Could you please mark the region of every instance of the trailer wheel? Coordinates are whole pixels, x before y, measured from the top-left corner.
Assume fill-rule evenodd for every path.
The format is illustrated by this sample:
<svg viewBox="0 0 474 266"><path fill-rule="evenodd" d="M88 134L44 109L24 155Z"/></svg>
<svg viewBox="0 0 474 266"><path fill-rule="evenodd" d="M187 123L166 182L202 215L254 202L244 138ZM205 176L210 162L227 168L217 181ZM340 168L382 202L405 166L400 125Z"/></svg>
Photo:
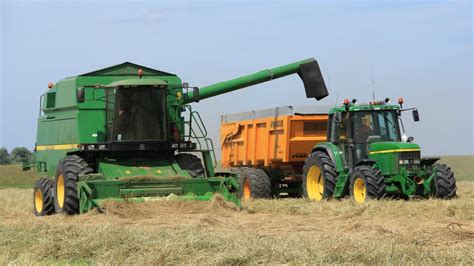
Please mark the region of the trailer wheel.
<svg viewBox="0 0 474 266"><path fill-rule="evenodd" d="M205 170L202 164L200 159L196 156L192 154L186 153L180 153L175 156L175 157L178 164L182 170L187 170L191 177L205 176Z"/></svg>
<svg viewBox="0 0 474 266"><path fill-rule="evenodd" d="M269 177L262 169L254 168L245 168L240 171L241 176L242 176L239 180L240 189L239 192L239 198L246 200L248 200L251 198L270 198L272 195L271 181Z"/></svg>
<svg viewBox="0 0 474 266"><path fill-rule="evenodd" d="M329 156L325 153L320 151L314 151L306 160L303 169L303 180L302 184L303 188L303 196L308 199L312 200L319 201L331 198L332 195L335 188L336 178L337 176L335 168L332 161Z"/></svg>
<svg viewBox="0 0 474 266"><path fill-rule="evenodd" d="M51 180L44 178L40 178L42 179L37 180L35 184L33 195L33 200L34 214L37 216L41 216L50 215L55 213L54 207L53 184Z"/></svg>
<svg viewBox="0 0 474 266"><path fill-rule="evenodd" d="M353 173L351 177L350 188L350 192L351 196L355 202L360 203L364 203L368 199L382 199L385 195L385 182L380 170L370 166L363 165L355 168Z"/></svg>
<svg viewBox="0 0 474 266"><path fill-rule="evenodd" d="M79 200L77 192L77 183L79 175L84 174L92 173L93 171L83 159L76 155L68 155L60 161L56 172L56 176L54 186L55 197L54 198L55 208L57 213L63 213L69 215L79 214Z"/></svg>
<svg viewBox="0 0 474 266"><path fill-rule="evenodd" d="M449 199L455 197L457 189L456 185L456 181L453 173L450 167L444 164L435 164L434 167L436 170L436 174L434 177L434 189L433 194L436 198Z"/></svg>

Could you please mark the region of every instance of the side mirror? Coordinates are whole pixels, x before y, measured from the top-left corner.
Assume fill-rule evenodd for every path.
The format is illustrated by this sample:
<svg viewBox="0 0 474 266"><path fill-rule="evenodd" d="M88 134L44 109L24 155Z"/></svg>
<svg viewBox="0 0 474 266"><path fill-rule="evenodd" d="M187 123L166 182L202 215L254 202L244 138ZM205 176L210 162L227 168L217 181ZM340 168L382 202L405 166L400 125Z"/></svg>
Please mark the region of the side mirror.
<svg viewBox="0 0 474 266"><path fill-rule="evenodd" d="M408 136L407 142L411 143L412 141L413 143L414 137L410 136L409 138Z"/></svg>
<svg viewBox="0 0 474 266"><path fill-rule="evenodd" d="M336 113L334 115L334 120L336 123L340 123L342 120L342 113L340 112Z"/></svg>
<svg viewBox="0 0 474 266"><path fill-rule="evenodd" d="M413 116L413 120L416 122L420 121L419 114L417 109L414 109L412 112Z"/></svg>

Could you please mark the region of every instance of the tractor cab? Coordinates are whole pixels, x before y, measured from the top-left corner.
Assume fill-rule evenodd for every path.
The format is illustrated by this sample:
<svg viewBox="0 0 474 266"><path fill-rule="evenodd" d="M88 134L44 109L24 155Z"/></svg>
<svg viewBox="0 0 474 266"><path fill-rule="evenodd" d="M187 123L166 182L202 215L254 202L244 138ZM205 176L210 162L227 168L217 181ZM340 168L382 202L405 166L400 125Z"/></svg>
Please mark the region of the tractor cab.
<svg viewBox="0 0 474 266"><path fill-rule="evenodd" d="M366 104L357 104L357 100L354 99L350 104L348 100L344 101L344 105L340 107L334 108L330 111L329 122L328 140L338 146L341 150L343 154L346 167L352 167L370 160L373 154L388 153L395 150L418 152L418 160L414 162L419 164L419 146L415 144L406 142L409 140L412 141L413 137L407 138L403 131L403 124L401 118L402 111L401 106L404 101L400 98L400 105L390 105L390 101L387 97L384 101L377 101ZM413 114L415 121L419 121L418 109L412 108Z"/></svg>

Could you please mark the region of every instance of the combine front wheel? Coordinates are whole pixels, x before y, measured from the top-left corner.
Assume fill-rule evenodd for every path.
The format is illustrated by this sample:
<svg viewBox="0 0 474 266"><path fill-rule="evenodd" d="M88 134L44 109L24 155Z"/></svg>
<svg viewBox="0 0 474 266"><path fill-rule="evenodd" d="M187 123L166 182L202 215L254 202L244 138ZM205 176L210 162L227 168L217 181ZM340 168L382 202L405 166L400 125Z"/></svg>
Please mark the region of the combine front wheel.
<svg viewBox="0 0 474 266"><path fill-rule="evenodd" d="M57 213L63 213L68 215L79 214L79 200L77 192L77 183L79 175L84 174L92 173L93 171L83 159L76 155L69 155L60 161L56 174L54 189L55 195L54 199L55 207Z"/></svg>
<svg viewBox="0 0 474 266"><path fill-rule="evenodd" d="M384 178L379 170L370 166L363 165L355 168L353 173L351 179L350 193L355 202L360 203L364 203L368 199L380 199L384 197L385 193L385 185Z"/></svg>
<svg viewBox="0 0 474 266"><path fill-rule="evenodd" d="M33 200L34 212L36 216L42 216L54 214L54 208L53 189L53 185L52 181L45 178L40 178L36 183L34 189L33 196Z"/></svg>
<svg viewBox="0 0 474 266"><path fill-rule="evenodd" d="M309 155L305 162L303 169L303 180L302 184L303 188L303 196L308 199L318 201L329 199L332 195L335 187L336 173L335 168L331 160L327 154L319 151L317 151Z"/></svg>

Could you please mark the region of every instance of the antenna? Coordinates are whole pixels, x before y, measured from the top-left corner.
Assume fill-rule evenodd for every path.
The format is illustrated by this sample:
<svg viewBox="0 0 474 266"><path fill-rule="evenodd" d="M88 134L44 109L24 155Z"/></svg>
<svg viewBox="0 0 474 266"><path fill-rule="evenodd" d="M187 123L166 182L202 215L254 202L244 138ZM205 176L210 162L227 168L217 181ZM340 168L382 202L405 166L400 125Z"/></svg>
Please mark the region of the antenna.
<svg viewBox="0 0 474 266"><path fill-rule="evenodd" d="M373 93L373 101L375 101L375 88L374 77L373 64L371 67L371 73L372 81L371 81Z"/></svg>
<svg viewBox="0 0 474 266"><path fill-rule="evenodd" d="M336 97L335 103L334 105L335 109L337 106L339 94L339 92L337 92Z"/></svg>

